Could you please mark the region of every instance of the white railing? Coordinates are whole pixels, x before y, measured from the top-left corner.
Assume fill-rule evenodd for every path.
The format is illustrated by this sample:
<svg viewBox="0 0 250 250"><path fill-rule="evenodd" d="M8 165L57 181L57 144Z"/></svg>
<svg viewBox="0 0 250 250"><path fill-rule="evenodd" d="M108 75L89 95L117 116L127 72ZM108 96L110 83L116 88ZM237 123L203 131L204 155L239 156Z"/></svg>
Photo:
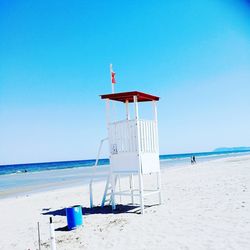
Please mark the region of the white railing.
<svg viewBox="0 0 250 250"><path fill-rule="evenodd" d="M107 138L105 138L101 140L100 143L98 150L98 153L96 159L95 164L92 168L92 173L89 185L89 189L90 201L90 208L94 207L93 206L93 183L96 173L99 160L101 151L102 150L103 142L109 139Z"/></svg>
<svg viewBox="0 0 250 250"><path fill-rule="evenodd" d="M109 136L110 148L111 154L126 153L137 152L138 148L138 138L137 131L139 131L140 135L140 147L141 145L140 151L143 153L154 153L158 152L157 123L153 120L138 120L138 124L136 120L125 120L109 124ZM137 124L139 127L139 130L137 130Z"/></svg>
<svg viewBox="0 0 250 250"><path fill-rule="evenodd" d="M139 120L139 124L140 140L141 152L146 153L157 153L158 151L158 140L157 125L155 121L153 120Z"/></svg>

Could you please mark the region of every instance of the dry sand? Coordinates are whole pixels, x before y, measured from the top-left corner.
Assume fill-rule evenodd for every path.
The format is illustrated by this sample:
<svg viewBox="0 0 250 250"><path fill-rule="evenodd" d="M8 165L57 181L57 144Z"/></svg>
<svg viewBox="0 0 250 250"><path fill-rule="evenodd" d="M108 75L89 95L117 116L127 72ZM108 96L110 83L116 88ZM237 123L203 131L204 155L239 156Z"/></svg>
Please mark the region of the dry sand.
<svg viewBox="0 0 250 250"><path fill-rule="evenodd" d="M0 221L1 225L0 250L25 249L38 249L37 222L40 222L42 249L50 249L49 240L49 217L53 216L54 224L56 230L57 249L120 249L171 249L175 250L182 249L250 249L250 156L240 156L206 162L189 167L166 169L162 172L162 192L163 202L162 206L152 205L157 203L157 197L153 197L145 201L148 206L145 210L145 215L140 215L134 210L128 210L127 206L120 207L114 215L109 208L103 210L98 209L91 210L84 208L84 226L72 231L65 231L66 221L64 208L70 206L79 204L87 208L89 203L88 186L82 186L38 193L23 197L0 199ZM104 183L96 183L94 187L95 191L95 203L99 205Z"/></svg>

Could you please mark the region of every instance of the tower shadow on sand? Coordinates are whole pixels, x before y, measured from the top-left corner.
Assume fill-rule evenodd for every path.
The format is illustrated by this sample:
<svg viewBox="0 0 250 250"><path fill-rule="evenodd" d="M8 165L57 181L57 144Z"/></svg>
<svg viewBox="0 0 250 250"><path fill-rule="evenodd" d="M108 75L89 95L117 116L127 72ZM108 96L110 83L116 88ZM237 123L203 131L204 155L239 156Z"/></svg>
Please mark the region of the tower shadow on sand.
<svg viewBox="0 0 250 250"><path fill-rule="evenodd" d="M131 205L133 204L123 205L119 204L116 206L116 210L112 210L112 206L103 206L105 207L97 206L92 208L86 207L82 207L82 213L84 216L88 216L96 214L120 214L125 213L136 214L140 214L140 206L138 205ZM42 211L41 215L56 216L65 216L66 218L66 209L64 208L59 209L50 211L50 208L44 208ZM65 227L56 228L55 231L69 231L67 226L63 226ZM149 205L147 206L144 207L147 208L155 206L156 205Z"/></svg>
<svg viewBox="0 0 250 250"><path fill-rule="evenodd" d="M140 209L139 205L119 205L119 203L116 207L116 210L112 210L112 207L110 206L103 206L105 207L97 206L92 208L86 207L82 207L82 214L86 216L96 214L112 214L129 213L138 214L140 213ZM59 209L55 210L50 210L50 208L44 208L41 213L42 215L59 216L66 216L66 209L64 208ZM153 207L151 206L145 206L148 207Z"/></svg>

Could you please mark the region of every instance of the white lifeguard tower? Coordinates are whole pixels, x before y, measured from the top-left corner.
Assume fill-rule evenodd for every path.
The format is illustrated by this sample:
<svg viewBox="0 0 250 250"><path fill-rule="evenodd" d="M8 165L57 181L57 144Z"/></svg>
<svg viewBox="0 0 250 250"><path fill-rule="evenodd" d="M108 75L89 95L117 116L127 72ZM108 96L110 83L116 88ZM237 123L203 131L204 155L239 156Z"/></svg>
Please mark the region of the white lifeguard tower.
<svg viewBox="0 0 250 250"><path fill-rule="evenodd" d="M141 213L144 214L144 197L150 195L157 194L159 199L159 205L161 202L161 182L159 156L158 130L157 119L157 107L156 103L159 99L159 97L136 91L132 92L125 92L101 95L101 99L105 99L106 101L107 122L108 136L109 150L110 168L102 201L102 206L104 206L106 201L112 204L112 208L116 210L116 196L129 195L133 204L134 204L134 196L139 196ZM111 116L111 102L121 102L125 104L126 116L124 120L112 121ZM139 104L144 102L152 102L154 119L150 120L146 120L139 117ZM153 173L155 174L156 188L155 190L144 190L143 176ZM130 187L128 191L117 190L116 185L117 179L125 175L129 176ZM93 180L90 181L90 207L93 207L92 184ZM134 117L130 117L129 104L131 102L134 106ZM134 189L134 178L138 177L138 189ZM96 163L97 167L101 146L105 138L101 143ZM110 194L109 200L108 198L108 194Z"/></svg>

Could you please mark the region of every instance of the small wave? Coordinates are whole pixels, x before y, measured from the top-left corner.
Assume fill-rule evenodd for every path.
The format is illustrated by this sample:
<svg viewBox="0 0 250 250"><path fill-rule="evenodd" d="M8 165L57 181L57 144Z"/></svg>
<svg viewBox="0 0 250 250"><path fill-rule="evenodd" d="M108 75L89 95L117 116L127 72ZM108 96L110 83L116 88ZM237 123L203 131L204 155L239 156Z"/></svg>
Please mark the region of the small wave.
<svg viewBox="0 0 250 250"><path fill-rule="evenodd" d="M27 173L29 171L25 169L26 170L18 170L13 174L20 174Z"/></svg>

